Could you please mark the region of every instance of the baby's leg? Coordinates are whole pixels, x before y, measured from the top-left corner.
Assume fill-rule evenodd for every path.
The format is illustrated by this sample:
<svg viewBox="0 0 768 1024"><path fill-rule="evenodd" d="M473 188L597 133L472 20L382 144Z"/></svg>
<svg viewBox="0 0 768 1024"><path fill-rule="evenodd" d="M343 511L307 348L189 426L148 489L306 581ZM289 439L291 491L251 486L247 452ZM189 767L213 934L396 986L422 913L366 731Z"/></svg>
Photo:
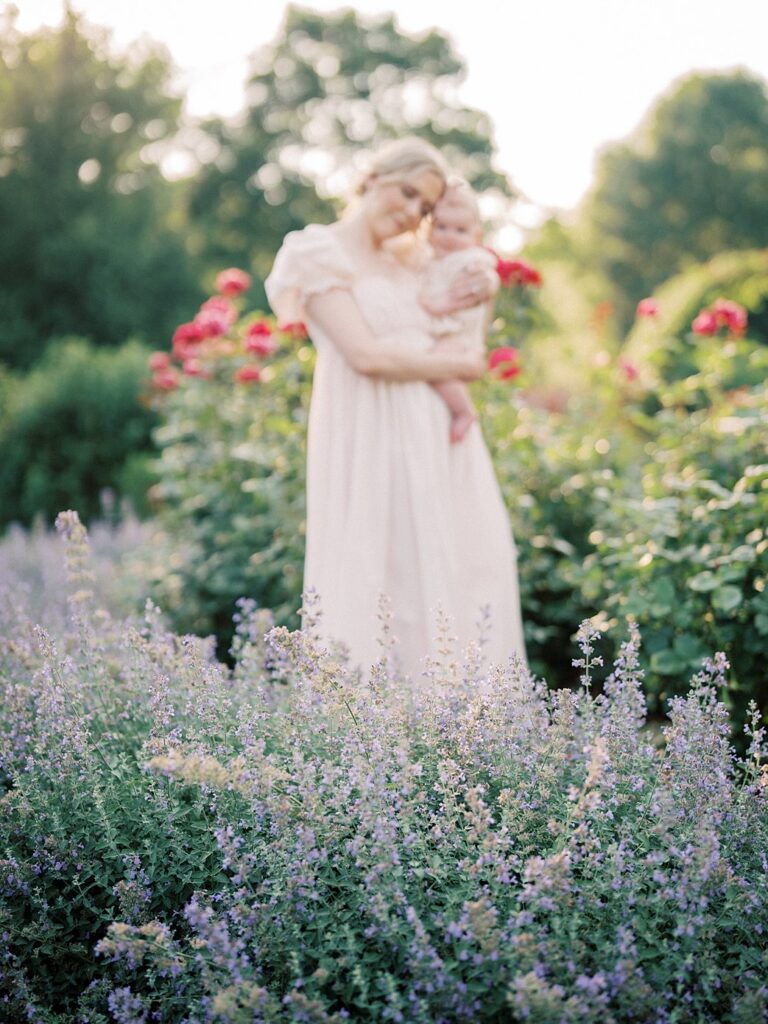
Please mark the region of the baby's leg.
<svg viewBox="0 0 768 1024"><path fill-rule="evenodd" d="M451 414L450 429L450 440L455 443L463 439L471 426L477 419L477 415L471 400L467 387L462 381L456 380L436 382L431 385L443 399Z"/></svg>

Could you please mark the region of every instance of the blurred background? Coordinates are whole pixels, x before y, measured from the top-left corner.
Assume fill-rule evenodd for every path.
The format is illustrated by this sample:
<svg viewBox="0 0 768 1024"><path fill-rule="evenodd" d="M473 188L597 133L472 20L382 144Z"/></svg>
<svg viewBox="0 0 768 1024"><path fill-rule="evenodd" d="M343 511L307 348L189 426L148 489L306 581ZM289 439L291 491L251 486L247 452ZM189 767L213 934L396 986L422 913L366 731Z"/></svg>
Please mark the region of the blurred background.
<svg viewBox="0 0 768 1024"><path fill-rule="evenodd" d="M384 8L369 0L347 9L219 0L214 10L171 0L28 0L0 8L0 578L26 581L43 604L61 575L46 530L60 509L75 508L95 531L107 604L135 607L150 592L179 631L215 635L226 657L237 599L245 594L295 626L303 561L304 431L313 353L306 341L281 338L279 350L238 385L248 318L240 320L239 355L203 368L195 359L151 377L148 364L169 365L174 330L194 317L224 268L242 268L253 282L237 301L241 312L266 308L262 282L287 231L336 218L371 146L410 132L434 142L480 194L488 244L528 269L502 290L490 344L514 351L506 372L479 381L474 394L518 542L529 663L552 683L571 680L571 634L584 617L620 630L631 613L644 629L649 687L659 709L713 650L725 650L732 663L731 695L743 718L750 697L768 706L763 654L768 631L768 398L768 7L760 0L597 1L446 5L420 0Z"/></svg>
<svg viewBox="0 0 768 1024"><path fill-rule="evenodd" d="M283 234L310 221L330 221L358 171L361 153L385 138L413 131L436 142L482 194L490 241L507 254L524 251L545 271L539 336L528 336L545 374L556 364L564 382L574 379L565 354L579 365L594 346L597 322L602 350L621 345L638 300L678 272L727 250L761 248L768 237L768 103L766 96L768 9L757 0L735 0L726 12L715 2L623 3L474 4L449 10L429 0L383 9L367 0L347 10L222 0L213 13L168 0L125 5L113 0L29 0L2 9L0 92L0 527L77 506L86 517L97 513L105 487L145 513L151 476L153 409L139 402L148 350L167 348L175 325L188 318L223 267L238 265L254 275L253 304L264 305L260 284ZM548 340L556 339L557 358L546 358Z"/></svg>

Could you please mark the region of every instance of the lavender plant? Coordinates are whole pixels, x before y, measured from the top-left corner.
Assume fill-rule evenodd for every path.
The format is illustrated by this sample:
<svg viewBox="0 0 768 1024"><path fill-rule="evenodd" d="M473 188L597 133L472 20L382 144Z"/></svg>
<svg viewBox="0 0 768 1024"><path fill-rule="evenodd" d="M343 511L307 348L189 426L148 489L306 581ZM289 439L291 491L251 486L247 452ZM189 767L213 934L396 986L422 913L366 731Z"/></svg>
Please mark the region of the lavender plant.
<svg viewBox="0 0 768 1024"><path fill-rule="evenodd" d="M704 663L686 696L673 699L662 736L647 729L637 628L631 625L612 670L603 681L595 628L582 624L575 686L550 692L520 662L486 668L481 643L458 652L444 622L439 653L414 686L398 677L385 607L380 658L364 679L318 639L311 595L302 633L270 627L266 613L241 603L231 670L214 661L210 643L169 633L151 604L141 624L128 627L97 607L88 581L83 532L71 513L60 521L70 550L70 629L55 641L39 627L0 645L3 798L0 826L0 1018L44 1022L294 1022L391 1021L412 1024L474 1022L753 1022L768 1014L768 783L764 732L753 707L746 756L738 758L730 747L728 713L717 697L729 670L722 655Z"/></svg>

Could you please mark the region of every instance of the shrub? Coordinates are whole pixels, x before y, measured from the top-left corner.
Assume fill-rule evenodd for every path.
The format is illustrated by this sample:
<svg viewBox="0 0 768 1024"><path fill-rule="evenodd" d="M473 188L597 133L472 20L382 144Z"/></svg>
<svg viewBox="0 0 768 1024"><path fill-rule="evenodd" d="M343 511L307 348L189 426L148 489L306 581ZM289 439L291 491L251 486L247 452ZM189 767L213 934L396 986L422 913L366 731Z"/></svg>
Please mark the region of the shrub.
<svg viewBox="0 0 768 1024"><path fill-rule="evenodd" d="M572 568L595 550L589 536L602 505L618 486L618 445L612 442L606 450L603 428L572 408L565 414L527 405L524 397L511 400L509 392L490 384L484 384L480 407L482 424L493 458L505 502L510 512L518 555L518 566L528 660L533 671L562 686L571 677L569 650L574 623L594 612L593 601L582 596Z"/></svg>
<svg viewBox="0 0 768 1024"><path fill-rule="evenodd" d="M618 619L633 615L645 632L650 660L647 682L655 711L661 708L666 697L681 692L686 676L714 646L725 652L732 666L726 699L738 724L744 723L748 701L754 699L763 710L768 706L768 697L763 660L768 636L768 467L768 412L763 388L722 399L716 407L691 414L681 410L665 410L654 419L655 438L646 448L648 458L635 488L626 485L597 511L591 535L596 549L586 558L580 584L583 596Z"/></svg>
<svg viewBox="0 0 768 1024"><path fill-rule="evenodd" d="M151 429L157 415L138 401L146 374L147 349L133 341L116 350L99 350L82 340L70 339L52 346L38 366L25 377L16 375L15 387L7 389L9 401L0 419L0 527L13 521L28 524L38 515L50 521L62 507L77 507L85 517L98 516L102 507L102 493L106 488L130 500L138 510L146 510L145 491L151 479L146 463L151 449Z"/></svg>
<svg viewBox="0 0 768 1024"><path fill-rule="evenodd" d="M580 1022L674 1020L727 1024L761 1019L768 1008L765 967L768 950L768 836L763 736L754 724L749 753L739 761L728 746L728 712L717 699L728 667L722 655L703 665L686 696L674 699L660 745L646 729L637 632L631 630L600 697L594 697L596 632L585 624L580 631L579 687L550 692L515 662L483 674L471 649L463 658L447 648L422 686L411 690L389 672L385 617L381 660L365 683L312 637L312 608L306 633L269 629L265 615L242 605L233 670L214 662L205 643L164 633L153 608L135 629L93 610L84 535L74 515L66 514L60 525L68 540L72 626L58 646L41 630L3 629L0 731L5 788L0 819L0 919L6 945L0 968L0 996L11 1019L212 1021L406 1021L421 1024L523 1020Z"/></svg>
<svg viewBox="0 0 768 1024"><path fill-rule="evenodd" d="M749 333L752 343L741 341L731 345L727 364L718 363L721 384L727 388L763 383L768 367L768 254L762 250L723 253L706 263L692 267L668 281L656 291L657 316L638 318L624 345L624 355L642 368L656 386L685 378L700 371L712 362L712 351L691 333L691 326L700 311L722 296L741 304L749 313Z"/></svg>

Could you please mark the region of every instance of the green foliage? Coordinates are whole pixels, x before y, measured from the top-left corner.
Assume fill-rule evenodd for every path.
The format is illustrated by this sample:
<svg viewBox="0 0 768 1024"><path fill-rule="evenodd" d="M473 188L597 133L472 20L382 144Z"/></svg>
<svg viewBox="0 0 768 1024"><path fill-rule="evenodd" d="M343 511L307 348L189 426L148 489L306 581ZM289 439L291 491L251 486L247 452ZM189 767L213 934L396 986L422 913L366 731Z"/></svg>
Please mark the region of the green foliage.
<svg viewBox="0 0 768 1024"><path fill-rule="evenodd" d="M204 125L219 155L202 170L191 192L190 219L198 234L198 245L214 268L231 262L251 268L263 280L284 234L312 222L328 222L334 218L334 206L325 196L349 193L356 186L360 151L401 135L416 134L440 146L458 173L463 173L480 191L495 190L501 200L512 192L506 177L492 168L492 127L486 114L462 107L454 97L465 69L448 38L435 30L416 37L402 32L391 15L367 19L350 9L328 14L289 5L278 38L255 55L246 94L248 106L243 122L232 126L216 120Z"/></svg>
<svg viewBox="0 0 768 1024"><path fill-rule="evenodd" d="M675 87L649 114L640 129L628 142L606 149L598 164L597 183L582 213L582 224L589 237L587 245L588 260L600 269L613 287L613 297L622 325L629 326L636 301L652 293L658 284L693 263L701 262L725 250L762 247L768 234L768 199L765 184L768 168L768 96L765 82L744 72L691 76Z"/></svg>
<svg viewBox="0 0 768 1024"><path fill-rule="evenodd" d="M517 664L485 676L447 647L427 686L412 692L388 671L387 654L366 683L316 644L313 633L270 629L268 617L242 606L233 669L216 664L203 642L166 633L153 607L138 624L114 620L94 603L86 538L75 514L66 513L57 524L67 539L70 622L55 643L43 628L34 632L13 591L0 601L0 923L4 940L0 996L8 1020L31 1018L53 1024L160 1019L170 1024L199 1019L232 1024L407 1020L411 1024L523 1020L594 1024L677 1018L709 1024L741 1024L764 1016L768 918L766 791L764 738L753 722L748 757L737 761L727 743L728 713L715 697L724 682L722 658L709 662L674 706L657 745L645 727L637 631L631 631L600 697L592 697L598 637L586 623L579 631L581 686L551 693Z"/></svg>
<svg viewBox="0 0 768 1024"><path fill-rule="evenodd" d="M178 190L164 180L157 165L178 128L182 100L170 94L171 65L165 51L151 47L118 57L110 55L105 34L86 27L71 10L61 27L23 36L14 28L12 7L4 14L0 47L0 278L1 360L13 366L29 367L40 355L51 338L73 334L103 345L118 345L129 337L167 336L185 308L198 297L198 288L177 222Z"/></svg>
<svg viewBox="0 0 768 1024"><path fill-rule="evenodd" d="M146 374L147 349L135 341L113 350L100 350L83 340L69 339L50 347L37 367L24 376L17 374L7 393L8 402L0 418L0 526L13 521L29 523L39 515L51 520L61 508L77 508L87 517L97 516L102 511L102 492L106 489L129 499L139 511L146 511L145 492L152 478L148 463L151 446L150 432L157 416L139 401Z"/></svg>
<svg viewBox="0 0 768 1024"><path fill-rule="evenodd" d="M518 553L518 566L527 652L532 670L558 686L570 677L571 666L567 651L576 614L581 620L593 612L593 605L581 595L569 569L594 549L588 538L598 511L614 481L614 459L599 454L594 448L594 426L573 413L567 419L560 413L532 406L502 385L484 385L479 402L481 420L511 520Z"/></svg>
<svg viewBox="0 0 768 1024"><path fill-rule="evenodd" d="M644 631L650 660L646 684L659 711L669 695L680 692L681 680L698 664L706 651L715 647L725 653L732 667L726 699L738 724L744 721L749 699L768 709L768 693L763 662L768 632L768 465L768 410L763 388L720 400L717 406L691 414L685 409L664 410L652 422L653 438L646 446L647 459L637 480L614 489L593 520L595 549L585 561L580 586L585 597L619 621L631 614Z"/></svg>

